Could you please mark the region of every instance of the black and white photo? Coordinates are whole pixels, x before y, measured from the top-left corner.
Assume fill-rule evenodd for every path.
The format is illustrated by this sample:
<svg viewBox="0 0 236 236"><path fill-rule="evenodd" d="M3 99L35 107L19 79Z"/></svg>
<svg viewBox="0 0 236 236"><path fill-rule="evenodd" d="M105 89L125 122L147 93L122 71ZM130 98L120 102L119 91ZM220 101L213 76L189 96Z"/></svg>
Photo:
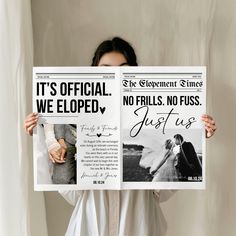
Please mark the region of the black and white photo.
<svg viewBox="0 0 236 236"><path fill-rule="evenodd" d="M166 130L166 135L160 134L154 131L144 130L140 136L140 138L133 139L128 137L128 130L124 131L123 154L123 181L130 182L146 182L150 181L155 182L202 182L202 149L201 147L202 131L198 129L189 131L184 131L175 129L177 130Z"/></svg>

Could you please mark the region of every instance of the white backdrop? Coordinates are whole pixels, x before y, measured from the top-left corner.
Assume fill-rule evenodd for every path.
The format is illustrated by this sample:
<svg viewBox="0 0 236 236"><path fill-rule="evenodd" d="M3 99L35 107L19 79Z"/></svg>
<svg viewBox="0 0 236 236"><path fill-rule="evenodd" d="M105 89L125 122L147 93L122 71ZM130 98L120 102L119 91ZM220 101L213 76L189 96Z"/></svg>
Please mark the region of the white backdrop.
<svg viewBox="0 0 236 236"><path fill-rule="evenodd" d="M24 0L20 1L14 0L0 0L0 79L1 83L0 90L0 108L1 112L0 121L0 148L1 152L0 157L0 236L47 236L47 231L44 200L43 193L33 193L32 168L32 140L26 137L23 128L23 121L27 112L32 109L30 108L31 100L31 74L33 62L33 46L31 14L31 6L29 0Z"/></svg>
<svg viewBox="0 0 236 236"><path fill-rule="evenodd" d="M169 1L155 0L79 0L72 0L68 1L60 0L32 0L35 60L34 64L38 66L89 65L96 46L103 40L113 36L120 36L131 42L137 53L139 65L169 65L173 66L206 65L208 69L208 113L213 115L219 128L215 137L208 141L207 150L207 189L203 191L180 191L171 199L162 205L168 224L168 236L220 236L224 235L231 236L236 234L235 218L236 204L235 168L236 164L235 151L235 135L236 131L234 122L236 113L235 107L236 95L236 85L235 80L236 66L236 0L173 0ZM63 235L72 209L62 199L57 193L45 193L49 236Z"/></svg>

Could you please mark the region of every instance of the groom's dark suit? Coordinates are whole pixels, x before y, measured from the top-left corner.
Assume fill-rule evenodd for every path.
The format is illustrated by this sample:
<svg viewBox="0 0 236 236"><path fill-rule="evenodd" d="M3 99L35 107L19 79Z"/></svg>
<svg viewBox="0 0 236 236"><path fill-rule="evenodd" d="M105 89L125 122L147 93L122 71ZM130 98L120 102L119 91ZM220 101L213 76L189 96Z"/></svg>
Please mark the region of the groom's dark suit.
<svg viewBox="0 0 236 236"><path fill-rule="evenodd" d="M189 176L191 177L198 176L202 176L202 168L196 153L194 148L191 142L186 142L184 141L180 147L180 151L177 155L178 161L177 168L181 175L181 177L180 177L183 181L187 180ZM186 160L187 158L187 162Z"/></svg>

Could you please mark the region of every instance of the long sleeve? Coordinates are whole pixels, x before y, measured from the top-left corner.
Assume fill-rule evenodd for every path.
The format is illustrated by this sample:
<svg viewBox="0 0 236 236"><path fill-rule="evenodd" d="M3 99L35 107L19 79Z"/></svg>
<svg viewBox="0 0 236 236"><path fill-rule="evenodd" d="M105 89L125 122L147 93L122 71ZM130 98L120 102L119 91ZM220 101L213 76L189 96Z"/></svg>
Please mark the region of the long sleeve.
<svg viewBox="0 0 236 236"><path fill-rule="evenodd" d="M54 125L52 124L45 124L44 126L45 140L47 147L48 151L52 151L50 150L57 148L59 149L60 148L60 144L57 141L55 137L54 129Z"/></svg>

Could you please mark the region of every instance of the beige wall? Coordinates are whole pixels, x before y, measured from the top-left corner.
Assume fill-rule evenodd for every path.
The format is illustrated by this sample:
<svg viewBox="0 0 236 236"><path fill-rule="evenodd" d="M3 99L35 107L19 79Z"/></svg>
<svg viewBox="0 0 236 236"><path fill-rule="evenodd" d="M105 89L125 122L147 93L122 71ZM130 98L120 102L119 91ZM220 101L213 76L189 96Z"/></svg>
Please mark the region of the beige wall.
<svg viewBox="0 0 236 236"><path fill-rule="evenodd" d="M207 189L203 191L180 191L170 200L161 206L169 224L168 236L230 236L236 235L236 188L235 184L236 174L235 168L236 164L235 149L236 143L236 130L234 122L236 113L236 84L235 80L236 68L236 0L172 0L168 1L158 0L66 0L32 0L35 59L35 65L56 66L89 65L94 51L98 43L109 37L118 35L130 41L136 50L140 65L208 65L208 112L214 116L219 128L216 136L208 141L207 152ZM72 209L62 198L59 194L47 192L45 195L49 236L59 236L64 234Z"/></svg>

